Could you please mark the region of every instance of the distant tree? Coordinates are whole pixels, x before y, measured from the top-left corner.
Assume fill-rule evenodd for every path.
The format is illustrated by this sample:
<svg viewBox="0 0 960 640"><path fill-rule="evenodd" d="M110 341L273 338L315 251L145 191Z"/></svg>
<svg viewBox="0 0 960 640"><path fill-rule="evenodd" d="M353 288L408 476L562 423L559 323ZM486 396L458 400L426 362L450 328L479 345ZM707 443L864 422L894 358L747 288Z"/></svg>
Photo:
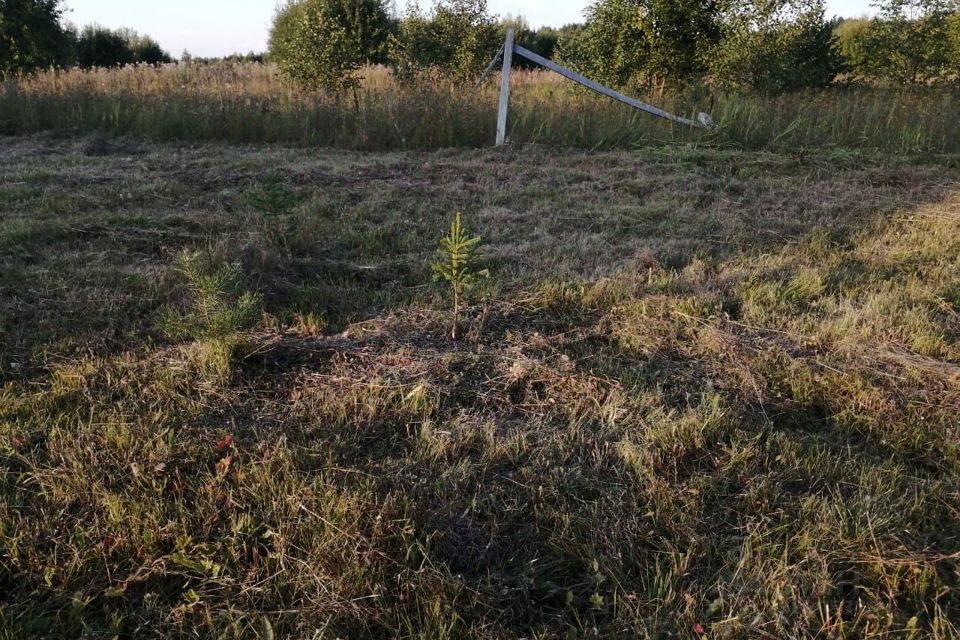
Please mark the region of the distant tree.
<svg viewBox="0 0 960 640"><path fill-rule="evenodd" d="M729 5L724 22L723 39L713 52L711 63L711 72L717 81L764 93L781 93L807 87L827 86L843 68L837 42L833 34L834 24L826 20L823 0L776 0L760 3L753 0L737 0Z"/></svg>
<svg viewBox="0 0 960 640"><path fill-rule="evenodd" d="M193 62L205 64L215 64L219 63L238 64L263 64L267 58L267 54L250 51L246 53L234 53L223 56L217 56L197 58L196 57L190 58Z"/></svg>
<svg viewBox="0 0 960 640"><path fill-rule="evenodd" d="M355 73L366 63L381 63L386 61L386 46L391 24L382 0L291 0L277 9L270 36L269 55L285 75L305 87L338 90L356 86L360 80Z"/></svg>
<svg viewBox="0 0 960 640"><path fill-rule="evenodd" d="M448 58L452 57L448 51L439 44L439 36L433 26L431 19L422 11L417 2L411 2L404 13L398 21L396 31L389 39L389 56L394 75L402 79L409 79L428 69L439 67L448 63Z"/></svg>
<svg viewBox="0 0 960 640"><path fill-rule="evenodd" d="M170 55L162 49L158 42L148 36L142 35L131 29L112 30L102 26L93 24L85 26L78 34L75 47L77 64L83 68L121 66L133 63L160 64L172 61Z"/></svg>
<svg viewBox="0 0 960 640"><path fill-rule="evenodd" d="M402 78L410 77L424 71L433 70L455 78L468 78L479 74L494 55L501 41L496 19L488 13L486 0L439 0L428 14L424 14L415 2L411 3L398 25L397 32L391 39L391 57L395 73Z"/></svg>
<svg viewBox="0 0 960 640"><path fill-rule="evenodd" d="M545 26L535 30L525 33L518 43L536 53L546 58L551 59L555 56L560 37L560 31L554 28Z"/></svg>
<svg viewBox="0 0 960 640"><path fill-rule="evenodd" d="M635 88L648 84L647 54L643 46L644 36L637 22L637 6L633 0L601 0L591 5L585 10L586 24L575 42L568 39L561 40L564 61L577 70L599 81L621 88Z"/></svg>
<svg viewBox="0 0 960 640"><path fill-rule="evenodd" d="M582 36L586 29L586 25L582 23L574 23L565 25L557 30L558 40L555 50L554 57L565 64L575 67L581 66L578 55L584 48L582 41Z"/></svg>
<svg viewBox="0 0 960 640"><path fill-rule="evenodd" d="M662 92L669 84L679 84L701 74L707 66L707 55L719 40L721 33L721 5L719 0L597 0L584 11L587 18L585 27L575 38L563 39L561 46L566 60L595 79L624 88L654 88Z"/></svg>
<svg viewBox="0 0 960 640"><path fill-rule="evenodd" d="M61 0L0 0L0 77L6 78L21 73L26 73L42 68L70 63L71 55L71 37L61 22L64 11Z"/></svg>
<svg viewBox="0 0 960 640"><path fill-rule="evenodd" d="M559 30L549 27L542 27L535 30L531 29L525 18L521 16L513 17L508 15L500 21L497 38L501 43L504 39L507 29L513 29L515 34L515 42L520 45L548 59L552 59L556 52L560 34ZM515 66L522 68L529 68L537 66L522 58L514 58Z"/></svg>
<svg viewBox="0 0 960 640"><path fill-rule="evenodd" d="M133 58L134 62L153 65L164 64L172 62L172 57L161 46L158 42L149 36L140 34L135 31L125 29L120 31L125 37L129 48Z"/></svg>
<svg viewBox="0 0 960 640"><path fill-rule="evenodd" d="M132 63L134 59L126 38L121 33L95 24L84 26L79 34L76 45L76 60L78 65L85 68L121 66Z"/></svg>
<svg viewBox="0 0 960 640"><path fill-rule="evenodd" d="M867 42L869 53L869 69L872 75L901 83L920 83L943 78L953 64L953 54L951 27L960 8L957 0L882 0L877 6L881 14L871 25Z"/></svg>
<svg viewBox="0 0 960 640"><path fill-rule="evenodd" d="M834 28L834 35L836 39L839 53L842 59L845 71L859 77L864 77L870 74L872 70L870 33L873 22L866 18L840 20Z"/></svg>
<svg viewBox="0 0 960 640"><path fill-rule="evenodd" d="M950 49L950 55L949 68L950 72L954 74L954 79L960 79L960 12L952 14L948 19L948 38Z"/></svg>

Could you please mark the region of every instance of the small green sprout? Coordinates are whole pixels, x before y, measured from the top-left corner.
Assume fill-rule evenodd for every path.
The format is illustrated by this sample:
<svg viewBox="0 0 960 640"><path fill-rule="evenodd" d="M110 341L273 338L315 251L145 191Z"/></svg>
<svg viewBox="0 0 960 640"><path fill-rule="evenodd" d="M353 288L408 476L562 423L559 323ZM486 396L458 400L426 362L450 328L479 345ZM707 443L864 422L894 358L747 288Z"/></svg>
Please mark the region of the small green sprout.
<svg viewBox="0 0 960 640"><path fill-rule="evenodd" d="M476 264L480 256L478 246L481 241L480 237L470 237L462 222L462 214L457 212L451 224L449 233L440 240L439 251L440 259L432 264L434 281L449 283L453 299L453 318L452 337L458 340L460 314L465 292L473 286L478 279L489 277L489 271L485 269L477 270Z"/></svg>

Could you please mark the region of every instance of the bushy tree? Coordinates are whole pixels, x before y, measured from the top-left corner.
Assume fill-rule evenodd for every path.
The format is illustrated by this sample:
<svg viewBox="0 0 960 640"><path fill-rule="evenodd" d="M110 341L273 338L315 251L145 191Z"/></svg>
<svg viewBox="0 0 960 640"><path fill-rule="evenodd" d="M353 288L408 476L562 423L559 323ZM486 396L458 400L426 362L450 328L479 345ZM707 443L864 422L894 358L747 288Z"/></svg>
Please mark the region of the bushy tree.
<svg viewBox="0 0 960 640"><path fill-rule="evenodd" d="M527 30L523 32L517 40L518 44L546 58L551 59L554 57L559 42L560 34L560 30L550 27L545 26L535 30Z"/></svg>
<svg viewBox="0 0 960 640"><path fill-rule="evenodd" d="M171 58L155 40L130 29L113 30L94 24L83 28L77 36L75 48L76 64L84 68L121 66L133 63L158 64L170 62Z"/></svg>
<svg viewBox="0 0 960 640"><path fill-rule="evenodd" d="M71 45L69 34L61 22L64 11L61 0L0 0L0 77L4 78L46 67L69 63Z"/></svg>
<svg viewBox="0 0 960 640"><path fill-rule="evenodd" d="M146 35L142 35L132 30L120 30L126 38L128 45L134 61L138 63L156 65L172 62L172 57L161 46L157 41Z"/></svg>
<svg viewBox="0 0 960 640"><path fill-rule="evenodd" d="M588 7L585 12L586 24L575 45L565 41L564 56L565 61L579 71L597 80L620 88L635 87L646 84L647 73L646 69L647 55L642 45L644 38L637 23L635 6L632 0L603 0Z"/></svg>
<svg viewBox="0 0 960 640"><path fill-rule="evenodd" d="M706 67L708 53L719 40L721 9L720 0L597 0L585 10L587 21L582 32L574 39L564 40L562 45L565 60L586 74L602 82L625 88L656 88L661 91L669 84L676 84L701 74Z"/></svg>
<svg viewBox="0 0 960 640"><path fill-rule="evenodd" d="M78 65L85 68L122 66L133 62L133 56L125 37L119 32L95 24L88 25L81 30L77 38L76 47L76 61Z"/></svg>
<svg viewBox="0 0 960 640"><path fill-rule="evenodd" d="M865 18L840 20L834 28L834 35L836 39L839 52L843 62L845 72L854 74L860 78L871 74L871 60L872 54L870 41L872 21Z"/></svg>
<svg viewBox="0 0 960 640"><path fill-rule="evenodd" d="M583 44L583 35L587 29L585 23L575 23L563 26L558 31L558 41L555 50L555 58L562 63L572 67L582 67L579 55L585 48Z"/></svg>
<svg viewBox="0 0 960 640"><path fill-rule="evenodd" d="M949 66L950 72L954 74L956 79L960 79L960 12L951 15L948 19L948 39L950 47L950 61Z"/></svg>
<svg viewBox="0 0 960 640"><path fill-rule="evenodd" d="M523 16L513 17L508 15L499 23L498 41L502 42L505 38L507 29L514 29L516 43L548 59L552 59L556 55L560 34L560 30L546 26L535 30L531 28ZM520 57L514 57L514 66L521 68L535 68L535 64Z"/></svg>
<svg viewBox="0 0 960 640"><path fill-rule="evenodd" d="M834 25L825 19L823 0L771 0L760 2L753 0L740 0L731 3L726 14L722 41L713 53L710 70L717 81L764 93L780 93L807 87L827 86L842 69L842 61L833 32Z"/></svg>
<svg viewBox="0 0 960 640"><path fill-rule="evenodd" d="M478 75L494 56L501 41L499 29L495 18L488 13L486 0L439 0L428 15L421 11L415 2L411 3L398 26L397 32L391 39L391 56L395 71L399 77L410 77L424 71L433 70L455 78L468 78Z"/></svg>
<svg viewBox="0 0 960 640"><path fill-rule="evenodd" d="M876 6L880 9L880 17L871 24L867 40L867 46L869 50L868 69L873 76L901 83L921 83L942 78L952 66L953 51L951 39L951 27L960 6L957 0L885 0Z"/></svg>
<svg viewBox="0 0 960 640"><path fill-rule="evenodd" d="M277 10L270 36L269 55L285 75L304 87L337 90L354 87L358 84L357 70L366 63L381 63L386 61L386 45L391 25L382 0L291 0Z"/></svg>

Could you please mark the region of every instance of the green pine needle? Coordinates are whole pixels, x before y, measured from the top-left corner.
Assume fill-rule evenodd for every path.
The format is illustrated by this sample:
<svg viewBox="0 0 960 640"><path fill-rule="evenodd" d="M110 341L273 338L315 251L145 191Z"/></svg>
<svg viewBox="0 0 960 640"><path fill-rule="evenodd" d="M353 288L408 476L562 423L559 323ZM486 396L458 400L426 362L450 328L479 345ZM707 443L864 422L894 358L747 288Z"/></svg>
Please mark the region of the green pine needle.
<svg viewBox="0 0 960 640"><path fill-rule="evenodd" d="M457 212L451 224L449 233L440 240L439 249L440 259L432 264L434 281L449 283L454 305L453 337L457 339L460 312L464 294L479 279L489 277L489 271L485 269L476 270L476 264L480 257L478 248L481 242L481 237L470 237L462 222L462 214Z"/></svg>

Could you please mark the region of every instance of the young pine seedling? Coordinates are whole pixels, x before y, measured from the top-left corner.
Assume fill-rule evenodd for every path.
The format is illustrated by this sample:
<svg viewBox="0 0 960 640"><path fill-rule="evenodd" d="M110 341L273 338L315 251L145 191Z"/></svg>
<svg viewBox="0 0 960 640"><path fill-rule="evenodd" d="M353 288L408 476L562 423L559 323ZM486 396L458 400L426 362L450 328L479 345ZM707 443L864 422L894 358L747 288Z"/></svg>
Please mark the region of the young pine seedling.
<svg viewBox="0 0 960 640"><path fill-rule="evenodd" d="M177 261L177 270L183 279L187 293L187 303L182 310L172 306L164 308L159 319L160 329L172 340L189 340L194 341L188 352L191 360L200 373L214 382L222 383L229 379L234 360L246 348L244 332L254 326L261 317L260 297L243 287L243 276L238 265L225 262L222 257L211 251L201 252L184 252Z"/></svg>
<svg viewBox="0 0 960 640"><path fill-rule="evenodd" d="M243 287L243 276L238 265L225 262L210 249L206 251L186 251L177 258L176 270L182 277L188 293L186 309L182 312L173 307L167 307L162 310L159 323L162 331L172 340L195 340L222 339L242 332L254 326L261 316L260 297Z"/></svg>
<svg viewBox="0 0 960 640"><path fill-rule="evenodd" d="M465 292L479 279L488 277L489 273L487 269L477 270L476 265L479 255L478 246L481 241L480 237L470 237L463 225L461 212L457 212L451 224L449 233L440 240L439 249L440 259L432 264L433 275L436 282L448 282L453 300L452 338L458 339L460 314Z"/></svg>
<svg viewBox="0 0 960 640"><path fill-rule="evenodd" d="M244 193L245 202L258 212L258 221L264 238L272 245L282 250L289 255L301 232L299 228L296 208L301 199L297 193L286 185L282 173L274 172L269 174L257 185Z"/></svg>

